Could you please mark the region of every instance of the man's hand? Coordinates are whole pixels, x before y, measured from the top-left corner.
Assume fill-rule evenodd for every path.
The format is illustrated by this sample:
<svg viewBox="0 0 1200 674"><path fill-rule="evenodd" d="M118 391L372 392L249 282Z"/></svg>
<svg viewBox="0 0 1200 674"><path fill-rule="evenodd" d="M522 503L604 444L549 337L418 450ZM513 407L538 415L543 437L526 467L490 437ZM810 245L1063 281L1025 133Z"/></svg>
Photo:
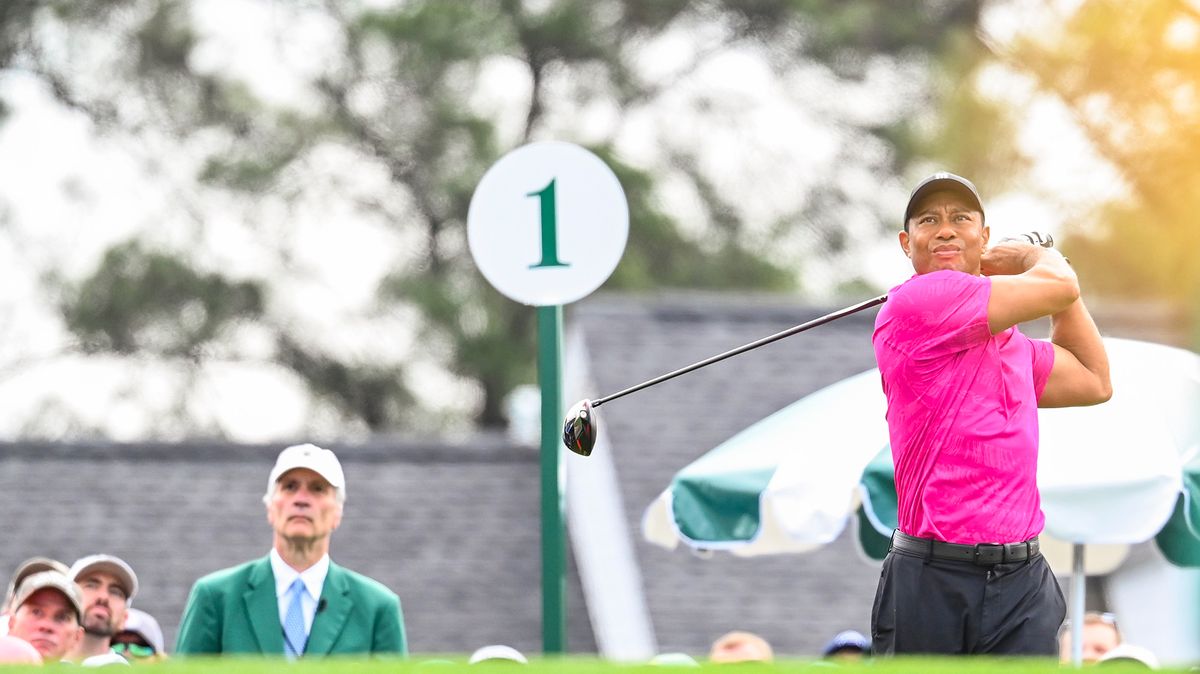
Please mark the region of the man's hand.
<svg viewBox="0 0 1200 674"><path fill-rule="evenodd" d="M1053 235L1033 231L1001 239L996 245L985 250L981 259L981 273L986 276L1001 275L1015 275L1030 270L1041 258L1039 249L1052 249L1054 245Z"/></svg>
<svg viewBox="0 0 1200 674"><path fill-rule="evenodd" d="M996 334L1018 323L1056 314L1066 309L1079 298L1078 279L1066 259L1057 250L1043 246L1052 243L1052 239L1039 237L1040 245L1035 245L1027 241L1001 240L996 246L987 248L981 257L981 273L992 278L992 293L989 300L988 315L989 329Z"/></svg>
<svg viewBox="0 0 1200 674"><path fill-rule="evenodd" d="M1009 275L1016 275L1030 270L1040 257L1040 253L1043 249L1026 242L1010 239L1006 239L993 246L986 248L981 257L980 273L986 276Z"/></svg>

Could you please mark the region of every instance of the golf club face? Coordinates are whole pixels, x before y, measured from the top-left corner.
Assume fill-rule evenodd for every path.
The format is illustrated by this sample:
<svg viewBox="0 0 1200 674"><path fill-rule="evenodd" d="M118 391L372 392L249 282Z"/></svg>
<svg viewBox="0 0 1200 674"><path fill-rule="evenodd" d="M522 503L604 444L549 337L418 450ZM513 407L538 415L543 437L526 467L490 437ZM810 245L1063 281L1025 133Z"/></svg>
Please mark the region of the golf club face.
<svg viewBox="0 0 1200 674"><path fill-rule="evenodd" d="M578 402L571 408L564 422L563 441L567 448L579 455L590 456L593 450L596 437L595 414L591 402L585 399Z"/></svg>

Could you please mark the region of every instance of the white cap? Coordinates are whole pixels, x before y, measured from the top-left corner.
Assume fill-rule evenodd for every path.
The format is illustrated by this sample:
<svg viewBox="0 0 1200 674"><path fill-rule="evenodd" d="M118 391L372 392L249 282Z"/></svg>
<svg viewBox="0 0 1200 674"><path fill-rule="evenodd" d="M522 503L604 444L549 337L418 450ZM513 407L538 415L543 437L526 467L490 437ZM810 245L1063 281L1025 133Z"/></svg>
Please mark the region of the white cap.
<svg viewBox="0 0 1200 674"><path fill-rule="evenodd" d="M41 571L55 570L65 575L69 575L69 567L61 562L45 557L32 557L20 563L14 571L7 589L3 606L0 606L0 612L8 610L18 585L28 576Z"/></svg>
<svg viewBox="0 0 1200 674"><path fill-rule="evenodd" d="M1158 669L1160 665L1156 656L1146 648L1126 643L1122 643L1109 650L1101 656L1097 662L1101 663L1114 661L1119 662L1134 662L1139 663L1151 669Z"/></svg>
<svg viewBox="0 0 1200 674"><path fill-rule="evenodd" d="M279 455L268 479L267 492L268 497L273 491L276 483L287 471L299 468L306 468L319 474L344 496L345 492L345 477L339 461L333 452L310 443L286 447Z"/></svg>
<svg viewBox="0 0 1200 674"><path fill-rule="evenodd" d="M67 598L71 607L76 613L78 622L82 624L83 612L83 601L80 589L72 579L54 570L39 572L32 574L23 580L17 589L11 607L14 614L35 592L44 589L55 589Z"/></svg>
<svg viewBox="0 0 1200 674"><path fill-rule="evenodd" d="M90 571L102 571L112 574L125 591L127 603L133 599L138 590L138 582L136 574L126 562L116 556L105 554L94 554L76 560L72 565L68 574L71 579L78 582L83 574Z"/></svg>
<svg viewBox="0 0 1200 674"><path fill-rule="evenodd" d="M487 645L476 650L469 658L469 664L474 664L486 661L510 661L525 664L528 662L525 656L514 648L506 645Z"/></svg>
<svg viewBox="0 0 1200 674"><path fill-rule="evenodd" d="M162 630L155 618L146 612L131 607L128 611L123 628L118 632L131 632L140 635L148 644L154 648L157 655L166 652Z"/></svg>

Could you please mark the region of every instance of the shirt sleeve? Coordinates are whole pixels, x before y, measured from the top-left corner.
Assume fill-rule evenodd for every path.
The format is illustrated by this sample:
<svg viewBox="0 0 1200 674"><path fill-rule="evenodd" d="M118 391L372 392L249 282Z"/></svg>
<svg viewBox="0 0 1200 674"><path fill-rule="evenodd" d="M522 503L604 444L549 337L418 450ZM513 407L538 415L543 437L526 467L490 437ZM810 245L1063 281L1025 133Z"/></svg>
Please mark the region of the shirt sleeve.
<svg viewBox="0 0 1200 674"><path fill-rule="evenodd" d="M1047 384L1049 376L1053 367L1055 356L1053 345L1046 340L1031 340L1033 380L1036 399L1040 400Z"/></svg>
<svg viewBox="0 0 1200 674"><path fill-rule="evenodd" d="M915 358L936 358L962 351L991 338L987 315L991 286L990 278L949 270L943 270L913 277L889 296L888 305L890 328L887 338L892 346Z"/></svg>

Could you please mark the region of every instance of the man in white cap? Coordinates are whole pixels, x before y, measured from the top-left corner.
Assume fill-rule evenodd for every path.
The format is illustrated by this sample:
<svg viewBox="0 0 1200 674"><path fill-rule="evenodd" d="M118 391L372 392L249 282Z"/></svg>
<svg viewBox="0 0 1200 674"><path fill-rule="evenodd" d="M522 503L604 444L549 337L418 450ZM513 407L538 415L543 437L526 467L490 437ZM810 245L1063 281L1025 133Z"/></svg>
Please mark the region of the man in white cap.
<svg viewBox="0 0 1200 674"><path fill-rule="evenodd" d="M288 447L280 453L269 477L264 501L268 521L273 530L273 547L267 556L206 576L195 582L182 618L175 651L178 655L220 653L282 655L290 658L336 654L405 654L407 649L399 598L378 582L332 563L329 556L330 537L341 521L346 493L344 473L334 452L310 444Z"/></svg>
<svg viewBox="0 0 1200 674"><path fill-rule="evenodd" d="M130 566L120 558L105 554L95 554L78 559L70 569L69 576L75 581L81 591L83 610L82 625L84 629L84 636L65 659L78 663L94 656L107 656L110 652L112 636L123 628L129 604L137 592L138 584L136 575Z"/></svg>
<svg viewBox="0 0 1200 674"><path fill-rule="evenodd" d="M25 578L37 572L51 570L57 571L65 575L69 575L69 567L59 561L44 557L32 557L21 562L16 568L11 576L3 602L0 606L0 635L7 634L8 628L8 617L13 611L13 601L17 588Z"/></svg>
<svg viewBox="0 0 1200 674"><path fill-rule="evenodd" d="M71 650L82 637L81 617L83 613L81 596L78 588L72 580L60 572L52 570L37 572L27 577L19 584L12 601L13 612L9 617L9 634L27 641L36 648L46 663L59 662Z"/></svg>

